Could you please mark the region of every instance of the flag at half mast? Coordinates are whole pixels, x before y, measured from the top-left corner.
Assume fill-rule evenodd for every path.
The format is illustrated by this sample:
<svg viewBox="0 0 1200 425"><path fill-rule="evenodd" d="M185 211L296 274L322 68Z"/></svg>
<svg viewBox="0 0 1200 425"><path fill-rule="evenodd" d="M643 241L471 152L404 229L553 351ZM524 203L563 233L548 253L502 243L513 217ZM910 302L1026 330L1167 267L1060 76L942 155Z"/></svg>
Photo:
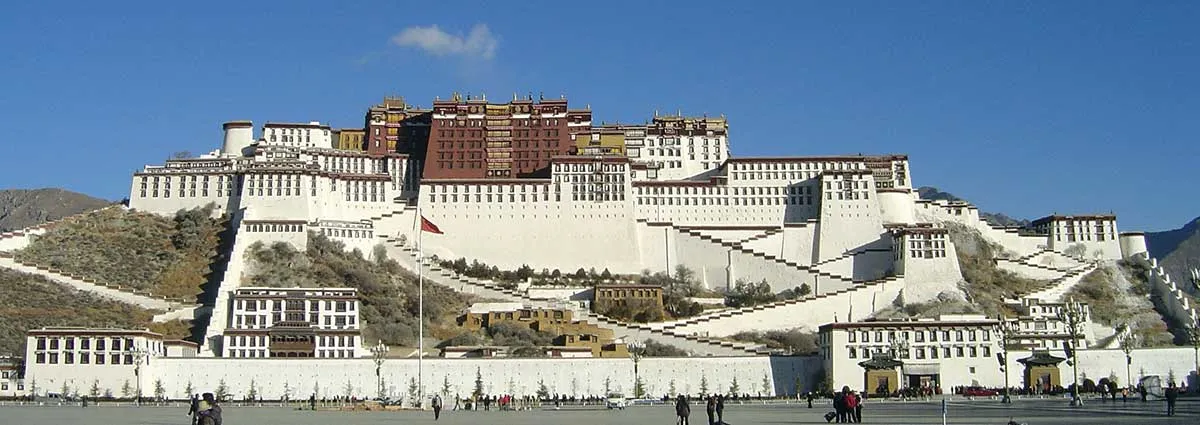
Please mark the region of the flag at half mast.
<svg viewBox="0 0 1200 425"><path fill-rule="evenodd" d="M443 232L433 223L421 215L421 231L426 232L437 234L443 234Z"/></svg>

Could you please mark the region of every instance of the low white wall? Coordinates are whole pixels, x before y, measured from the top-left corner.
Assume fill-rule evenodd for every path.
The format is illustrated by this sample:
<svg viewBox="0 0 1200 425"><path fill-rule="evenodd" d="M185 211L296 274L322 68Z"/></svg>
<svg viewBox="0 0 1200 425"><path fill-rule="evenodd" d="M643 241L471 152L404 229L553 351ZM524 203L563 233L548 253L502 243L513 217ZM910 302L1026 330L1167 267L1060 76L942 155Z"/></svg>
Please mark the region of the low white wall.
<svg viewBox="0 0 1200 425"><path fill-rule="evenodd" d="M373 397L378 393L375 366L371 359L291 359L154 358L142 368L142 394L152 395L156 382L160 382L169 398L183 398L189 383L196 392L213 392L222 382L235 400L248 394L252 382L263 399L279 399L288 391L291 399L305 399L315 393L319 399L341 396ZM481 376L485 393L492 394L535 395L543 382L551 394L604 396L606 381L609 390L632 396L635 381L633 360L629 358L494 359L435 359L424 359L422 367L423 385L427 394L440 393L448 385L450 395L468 396L474 390L477 373ZM699 393L703 379L710 392L727 392L736 377L741 393L762 394L765 377L767 394L794 394L797 375L807 391L815 383L811 376L818 374L820 363L816 357L758 357L642 358L638 364L638 375L649 395L661 397L673 386L677 393ZM136 387L133 366L57 365L32 365L27 372L27 381L36 381L38 393L59 392L64 382L71 389L85 395L94 383L103 391L107 389L119 396L125 381ZM410 383L419 373L416 359L387 359L380 370L388 393L393 396L406 396Z"/></svg>
<svg viewBox="0 0 1200 425"><path fill-rule="evenodd" d="M1064 276L1066 272L1051 270L1017 262L1015 261L999 260L995 263L999 269L1011 272L1019 276L1031 279L1046 280L1052 280Z"/></svg>

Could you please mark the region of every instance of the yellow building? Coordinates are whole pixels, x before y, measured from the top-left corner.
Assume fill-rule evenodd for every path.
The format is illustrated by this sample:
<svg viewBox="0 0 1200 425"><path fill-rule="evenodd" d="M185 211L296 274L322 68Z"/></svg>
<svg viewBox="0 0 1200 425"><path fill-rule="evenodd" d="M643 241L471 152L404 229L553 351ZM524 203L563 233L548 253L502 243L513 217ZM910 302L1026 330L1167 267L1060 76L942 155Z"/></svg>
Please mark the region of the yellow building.
<svg viewBox="0 0 1200 425"><path fill-rule="evenodd" d="M663 304L663 287L655 285L623 284L613 284L609 285L599 285L595 286L593 303L598 306L602 306L610 304L616 304L620 305L634 303L641 301L646 301L657 305L661 307Z"/></svg>
<svg viewBox="0 0 1200 425"><path fill-rule="evenodd" d="M361 151L365 151L365 139L366 133L364 129L349 128L335 129L332 136L335 144L334 148L342 150Z"/></svg>
<svg viewBox="0 0 1200 425"><path fill-rule="evenodd" d="M557 335L552 343L558 347L588 347L593 357L629 357L627 345L622 341L617 341L612 330L599 327L590 323L573 321L572 310L535 308L516 303L478 303L471 306L458 320L459 326L474 331L485 329L500 323L512 323L527 327L533 330Z"/></svg>
<svg viewBox="0 0 1200 425"><path fill-rule="evenodd" d="M574 154L588 156L625 156L625 133L623 128L618 126L605 126L572 133L571 137L574 144Z"/></svg>

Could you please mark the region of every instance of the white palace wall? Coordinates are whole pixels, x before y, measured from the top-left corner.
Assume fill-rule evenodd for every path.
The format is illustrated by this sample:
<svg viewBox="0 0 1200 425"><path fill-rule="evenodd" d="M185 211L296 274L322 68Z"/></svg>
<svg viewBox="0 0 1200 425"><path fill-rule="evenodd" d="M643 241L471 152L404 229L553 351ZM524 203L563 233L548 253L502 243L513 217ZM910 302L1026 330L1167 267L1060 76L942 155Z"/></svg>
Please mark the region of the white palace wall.
<svg viewBox="0 0 1200 425"><path fill-rule="evenodd" d="M811 264L815 262L817 247L817 226L815 221L792 224L785 224L783 228L783 237L782 258L786 260L799 264Z"/></svg>
<svg viewBox="0 0 1200 425"><path fill-rule="evenodd" d="M289 388L291 399L306 399L315 392L318 399L342 396L373 397L378 393L375 366L371 358L346 359L152 358L142 369L141 385L144 394L152 394L156 381L160 381L169 398L182 398L190 382L196 392L213 392L223 381L232 398L239 399L247 395L252 383L263 399L281 399ZM447 382L452 395L468 396L473 390L477 371L482 378L485 393L493 394L535 395L542 382L553 393L583 396L603 396L606 380L611 390L632 396L635 381L633 360L628 358L489 359L453 359L433 358L423 360L423 385L427 394L440 393ZM659 396L666 394L673 385L677 392L697 394L704 378L710 392L727 392L735 377L742 393L762 394L764 377L768 384L767 394L794 394L797 375L805 390L811 389L819 375L820 361L815 357L756 357L642 358L636 367L648 394ZM136 385L133 366L35 365L27 371L26 382L35 381L40 394L59 391L64 383L84 395L95 381L103 393L106 388L117 394L125 382ZM387 359L380 370L388 393L393 396L405 396L411 381L417 377L417 361L413 359Z"/></svg>

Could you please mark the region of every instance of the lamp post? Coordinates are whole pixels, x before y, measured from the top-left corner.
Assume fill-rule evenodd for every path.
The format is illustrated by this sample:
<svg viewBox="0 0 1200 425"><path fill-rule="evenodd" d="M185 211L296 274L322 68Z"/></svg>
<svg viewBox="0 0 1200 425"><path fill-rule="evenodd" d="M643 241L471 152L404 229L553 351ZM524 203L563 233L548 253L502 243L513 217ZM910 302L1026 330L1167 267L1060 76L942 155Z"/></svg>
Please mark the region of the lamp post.
<svg viewBox="0 0 1200 425"><path fill-rule="evenodd" d="M997 327L993 329L993 333L998 337L1000 345L1000 352L998 355L1000 366L1000 370L1004 376L1005 388L1003 397L1001 402L1005 404L1011 403L1010 390L1011 386L1010 384L1008 368L1009 362L1009 346L1012 340L1019 330L1019 324L1016 320L1011 321L1006 319L1003 315L997 315L998 322Z"/></svg>
<svg viewBox="0 0 1200 425"><path fill-rule="evenodd" d="M376 366L377 386L377 398L381 400L385 399L385 390L381 375L381 367L388 353L388 348L380 339L377 344L371 348L372 358Z"/></svg>
<svg viewBox="0 0 1200 425"><path fill-rule="evenodd" d="M899 336L903 334L898 334L899 338L889 338L888 346L892 359L899 359L903 357L907 357L911 345L907 337ZM908 387L907 385L899 386L897 388L904 389ZM899 382L905 384L907 383L901 382Z"/></svg>
<svg viewBox="0 0 1200 425"><path fill-rule="evenodd" d="M1081 303L1076 302L1072 299L1068 299L1064 306L1057 312L1057 318L1066 325L1069 335L1069 340L1065 346L1066 352L1073 370L1073 385L1071 406L1082 406L1082 401L1079 395L1078 362L1078 347L1077 342L1081 333L1080 330L1086 319L1086 313Z"/></svg>
<svg viewBox="0 0 1200 425"><path fill-rule="evenodd" d="M644 389L639 376L639 363L644 354L645 343L635 341L627 344L634 366L633 370L635 379L634 386L634 397L639 399L643 397Z"/></svg>
<svg viewBox="0 0 1200 425"><path fill-rule="evenodd" d="M135 380L135 395L136 399L135 403L139 408L141 405L141 400L142 396L140 374L140 370L142 365L147 359L149 353L143 348L139 347L127 351L126 354L132 357L134 366Z"/></svg>
<svg viewBox="0 0 1200 425"><path fill-rule="evenodd" d="M1127 377L1126 386L1131 387L1133 386L1133 382L1131 378L1131 365L1132 359L1131 355L1134 349L1140 345L1140 338L1133 331L1133 326L1127 326L1125 332L1119 336L1119 342L1121 350L1124 352L1127 361L1126 366Z"/></svg>

